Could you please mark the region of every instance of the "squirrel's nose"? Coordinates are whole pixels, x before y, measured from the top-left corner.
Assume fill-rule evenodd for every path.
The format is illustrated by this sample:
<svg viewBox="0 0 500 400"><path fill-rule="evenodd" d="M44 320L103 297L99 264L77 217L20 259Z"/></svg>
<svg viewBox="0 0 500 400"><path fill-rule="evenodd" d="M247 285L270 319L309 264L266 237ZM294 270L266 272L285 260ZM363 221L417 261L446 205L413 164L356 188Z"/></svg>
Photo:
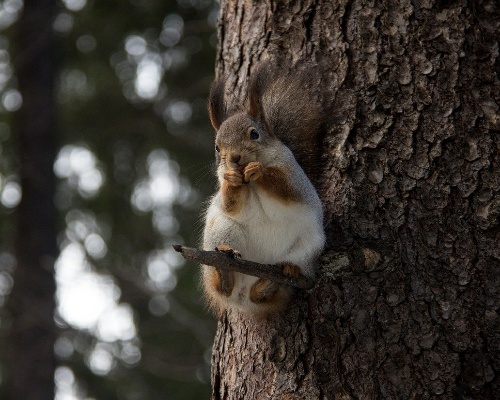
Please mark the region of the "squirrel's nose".
<svg viewBox="0 0 500 400"><path fill-rule="evenodd" d="M241 155L239 154L232 153L230 156L230 161L234 163L238 163L240 161L241 157Z"/></svg>

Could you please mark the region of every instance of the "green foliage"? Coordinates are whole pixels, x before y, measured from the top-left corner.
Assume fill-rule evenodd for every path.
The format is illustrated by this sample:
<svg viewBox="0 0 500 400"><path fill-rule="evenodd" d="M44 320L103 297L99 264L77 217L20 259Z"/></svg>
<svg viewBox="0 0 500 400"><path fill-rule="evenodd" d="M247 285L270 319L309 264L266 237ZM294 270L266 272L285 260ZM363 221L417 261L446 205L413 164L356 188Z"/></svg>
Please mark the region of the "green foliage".
<svg viewBox="0 0 500 400"><path fill-rule="evenodd" d="M57 57L60 73L56 83L59 106L58 118L60 151L53 170L60 179L56 201L60 214L60 234L58 238L61 254L56 263L59 307L55 316L61 333L55 349L60 364L55 377L59 399L199 399L208 397L210 353L215 324L204 308L198 285L198 271L195 265L187 265L170 249L173 242L196 246L201 227L202 203L213 187L211 164L212 135L206 112L206 97L213 70L217 4L208 0L162 1L158 0L102 1L64 0L53 25L58 37ZM9 77L4 69L0 123L0 196L4 196L0 206L0 301L8 300L13 264L12 254L16 187L15 129L10 120L16 109L15 98L6 99L6 93L16 94L15 74ZM11 68L8 58L9 42L13 34L10 27L0 39L0 61ZM8 305L1 310L0 335L9 329ZM5 196L6 188L11 191L11 204ZM6 382L0 379L0 398ZM0 371L9 370L5 362Z"/></svg>

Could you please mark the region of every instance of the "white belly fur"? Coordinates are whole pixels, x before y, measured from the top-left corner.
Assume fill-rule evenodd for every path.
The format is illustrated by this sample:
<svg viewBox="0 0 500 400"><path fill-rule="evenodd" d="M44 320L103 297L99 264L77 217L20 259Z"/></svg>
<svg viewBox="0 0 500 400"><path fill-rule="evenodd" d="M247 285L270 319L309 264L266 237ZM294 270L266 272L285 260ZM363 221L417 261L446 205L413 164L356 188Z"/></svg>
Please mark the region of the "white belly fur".
<svg viewBox="0 0 500 400"><path fill-rule="evenodd" d="M229 239L229 243L211 243L210 245L228 244L240 252L244 259L265 264L273 264L283 262L290 262L299 266L303 274L314 277L314 262L324 243L324 236L322 224L322 212L319 200L313 204L299 203L284 203L254 189L245 202L245 206L237 216L230 216L224 213L220 207L220 200L215 195L207 214L207 220L214 217L214 227L235 233ZM258 278L235 272L235 284L231 296L227 299L238 308L247 310L255 306L249 299L249 291Z"/></svg>

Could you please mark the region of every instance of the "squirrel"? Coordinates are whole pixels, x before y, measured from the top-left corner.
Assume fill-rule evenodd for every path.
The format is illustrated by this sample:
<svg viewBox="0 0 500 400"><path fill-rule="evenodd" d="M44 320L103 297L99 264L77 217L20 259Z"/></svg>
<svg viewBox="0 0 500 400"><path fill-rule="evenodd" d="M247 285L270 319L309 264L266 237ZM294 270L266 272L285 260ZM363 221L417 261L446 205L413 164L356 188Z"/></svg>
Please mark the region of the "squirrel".
<svg viewBox="0 0 500 400"><path fill-rule="evenodd" d="M277 265L285 275L296 276L301 274L314 279L317 259L324 247L323 207L315 188L297 160L310 167L318 161L314 153L320 151L316 145L320 142L322 114L319 105L304 88L305 75L283 75L279 78L272 73L269 64L261 64L249 81L245 106L228 108L224 96L225 80L215 80L211 87L208 104L210 120L216 132L215 143L218 189L211 199L206 213L203 237L203 249L221 251L259 263ZM203 265L202 278L205 294L212 309L220 315L228 308L255 315L266 315L284 310L293 292L293 288L265 279ZM295 155L285 143L303 147Z"/></svg>

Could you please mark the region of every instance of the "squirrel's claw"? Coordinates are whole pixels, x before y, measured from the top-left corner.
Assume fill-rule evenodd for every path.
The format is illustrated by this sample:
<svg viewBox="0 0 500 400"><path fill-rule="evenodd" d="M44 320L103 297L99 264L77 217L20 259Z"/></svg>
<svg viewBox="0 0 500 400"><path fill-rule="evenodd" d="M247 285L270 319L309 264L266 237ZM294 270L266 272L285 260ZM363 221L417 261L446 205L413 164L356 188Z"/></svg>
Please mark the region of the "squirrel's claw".
<svg viewBox="0 0 500 400"><path fill-rule="evenodd" d="M262 177L263 175L263 168L261 163L259 162L251 162L245 167L244 172L244 182L248 183L249 182L254 181Z"/></svg>
<svg viewBox="0 0 500 400"><path fill-rule="evenodd" d="M241 254L236 250L232 249L229 245L225 244L223 244L216 247L215 250L219 252L223 252L223 253L227 254L233 258L237 259L241 258Z"/></svg>
<svg viewBox="0 0 500 400"><path fill-rule="evenodd" d="M285 262L281 264L283 274L290 277L296 278L300 276L300 267L294 264L286 262Z"/></svg>
<svg viewBox="0 0 500 400"><path fill-rule="evenodd" d="M238 170L229 170L224 173L224 179L229 185L234 186L239 186L243 184L244 182L244 178L242 173Z"/></svg>

